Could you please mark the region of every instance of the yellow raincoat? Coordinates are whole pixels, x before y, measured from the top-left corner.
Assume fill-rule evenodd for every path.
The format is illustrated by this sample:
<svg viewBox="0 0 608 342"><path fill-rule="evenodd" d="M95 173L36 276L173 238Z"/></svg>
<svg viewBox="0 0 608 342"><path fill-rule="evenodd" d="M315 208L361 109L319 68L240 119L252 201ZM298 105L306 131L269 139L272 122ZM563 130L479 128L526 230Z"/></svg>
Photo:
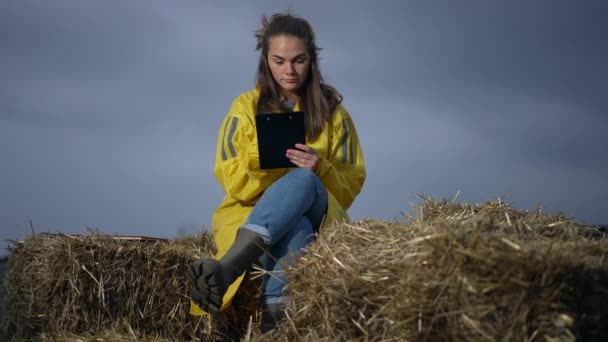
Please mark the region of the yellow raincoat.
<svg viewBox="0 0 608 342"><path fill-rule="evenodd" d="M237 229L244 224L254 206L266 188L290 170L289 168L263 170L259 167L257 136L254 118L260 91L256 89L242 94L235 99L219 130L214 174L226 193L222 203L216 210L212 218L212 231L218 251L214 258L219 259L224 255L235 240ZM364 161L356 130L350 115L340 103L332 115L332 125L325 124L324 130L315 140L305 142L319 153L320 160L316 173L324 185L328 193L328 210L321 229L331 226L335 222L350 221L347 211L363 186L366 176ZM241 275L228 289L223 299L222 311L229 305L245 275ZM204 315L205 311L191 301L191 315ZM299 111L299 104L295 105L294 111Z"/></svg>

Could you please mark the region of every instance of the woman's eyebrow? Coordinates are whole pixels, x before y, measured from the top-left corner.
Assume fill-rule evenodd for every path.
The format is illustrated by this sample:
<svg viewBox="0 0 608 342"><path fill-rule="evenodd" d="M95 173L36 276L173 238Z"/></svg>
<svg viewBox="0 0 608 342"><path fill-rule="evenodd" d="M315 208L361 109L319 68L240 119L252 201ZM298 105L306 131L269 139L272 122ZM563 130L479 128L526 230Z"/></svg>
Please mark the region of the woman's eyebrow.
<svg viewBox="0 0 608 342"><path fill-rule="evenodd" d="M304 57L306 57L306 53L304 52L303 52L294 57L293 60L298 59ZM285 58L278 55L273 55L270 57L282 60L285 60Z"/></svg>

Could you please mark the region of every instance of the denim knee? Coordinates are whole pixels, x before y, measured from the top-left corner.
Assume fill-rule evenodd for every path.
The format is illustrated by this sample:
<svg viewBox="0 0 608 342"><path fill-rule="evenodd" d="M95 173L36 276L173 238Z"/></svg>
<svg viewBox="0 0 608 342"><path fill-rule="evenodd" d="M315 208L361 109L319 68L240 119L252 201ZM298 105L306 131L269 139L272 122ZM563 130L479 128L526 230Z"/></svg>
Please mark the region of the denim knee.
<svg viewBox="0 0 608 342"><path fill-rule="evenodd" d="M297 168L288 172L289 175L297 178L308 183L310 183L314 184L318 179L318 177L312 170L304 168Z"/></svg>

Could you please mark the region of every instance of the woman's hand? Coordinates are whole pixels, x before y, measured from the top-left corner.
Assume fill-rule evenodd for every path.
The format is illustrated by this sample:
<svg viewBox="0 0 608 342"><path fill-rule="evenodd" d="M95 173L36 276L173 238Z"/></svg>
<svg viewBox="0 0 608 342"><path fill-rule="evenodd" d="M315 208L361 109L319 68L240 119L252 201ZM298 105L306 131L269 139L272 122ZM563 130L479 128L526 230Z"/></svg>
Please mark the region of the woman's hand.
<svg viewBox="0 0 608 342"><path fill-rule="evenodd" d="M298 149L288 149L286 155L291 161L293 163L299 167L304 168L310 169L311 171L315 172L318 166L319 162L319 155L317 151L313 148L309 146L302 144L297 144L294 146Z"/></svg>

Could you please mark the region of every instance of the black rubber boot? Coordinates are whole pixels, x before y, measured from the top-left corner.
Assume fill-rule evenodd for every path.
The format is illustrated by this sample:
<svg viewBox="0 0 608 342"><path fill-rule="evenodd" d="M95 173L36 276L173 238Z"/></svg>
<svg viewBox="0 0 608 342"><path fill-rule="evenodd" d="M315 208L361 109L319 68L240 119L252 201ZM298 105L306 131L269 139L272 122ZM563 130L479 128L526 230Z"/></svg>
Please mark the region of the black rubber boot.
<svg viewBox="0 0 608 342"><path fill-rule="evenodd" d="M262 255L267 248L261 236L253 231L246 229L239 229L235 241L228 251L219 261L214 259L201 259L193 263L188 273L191 280L194 284L194 290L192 296L193 301L206 311L213 314L219 312L222 304L223 297L229 286L233 282L242 274Z"/></svg>
<svg viewBox="0 0 608 342"><path fill-rule="evenodd" d="M263 305L261 322L260 325L260 329L263 334L275 328L279 322L283 320L286 316L285 311L287 304L283 303L274 303L272 304L267 304Z"/></svg>

